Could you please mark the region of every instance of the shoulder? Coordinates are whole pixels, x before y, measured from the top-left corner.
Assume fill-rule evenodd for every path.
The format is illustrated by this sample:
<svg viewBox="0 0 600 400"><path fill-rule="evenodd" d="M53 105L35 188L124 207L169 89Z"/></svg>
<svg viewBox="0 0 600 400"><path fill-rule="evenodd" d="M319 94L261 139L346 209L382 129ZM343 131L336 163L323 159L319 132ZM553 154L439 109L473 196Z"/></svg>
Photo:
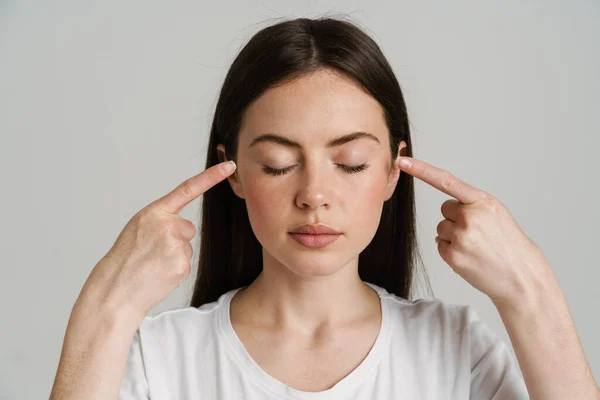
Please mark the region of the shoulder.
<svg viewBox="0 0 600 400"><path fill-rule="evenodd" d="M153 315L149 315L144 318L143 323L144 327L149 328L156 328L193 323L195 321L209 318L220 305L216 302L212 303L206 304L201 307L183 307L157 313Z"/></svg>
<svg viewBox="0 0 600 400"><path fill-rule="evenodd" d="M419 299L409 300L389 292L383 288L372 285L377 290L382 301L388 308L392 315L400 315L406 319L412 319L437 321L441 323L448 323L454 321L461 323L467 323L478 318L477 314L473 306L464 304L460 304L450 303L440 299Z"/></svg>
<svg viewBox="0 0 600 400"><path fill-rule="evenodd" d="M199 338L204 338L215 336L219 322L220 314L223 304L223 299L229 294L225 293L217 301L205 304L199 307L185 307L161 312L157 314L146 316L138 328L137 333L143 345L144 341L148 342L152 341L154 345L165 346L172 346L178 343L186 342L190 341L197 342Z"/></svg>
<svg viewBox="0 0 600 400"><path fill-rule="evenodd" d="M197 332L205 330L212 321L211 313L201 312L197 309L192 307L185 307L168 311L164 311L154 315L145 317L143 321L138 328L139 335L143 338L150 335L157 336L181 336L187 331L193 330Z"/></svg>
<svg viewBox="0 0 600 400"><path fill-rule="evenodd" d="M402 329L413 335L425 336L442 335L456 338L490 333L489 329L472 305L450 303L440 299L419 299L409 300L387 291L380 287L374 287L378 292L384 305L388 310L390 321L395 329Z"/></svg>

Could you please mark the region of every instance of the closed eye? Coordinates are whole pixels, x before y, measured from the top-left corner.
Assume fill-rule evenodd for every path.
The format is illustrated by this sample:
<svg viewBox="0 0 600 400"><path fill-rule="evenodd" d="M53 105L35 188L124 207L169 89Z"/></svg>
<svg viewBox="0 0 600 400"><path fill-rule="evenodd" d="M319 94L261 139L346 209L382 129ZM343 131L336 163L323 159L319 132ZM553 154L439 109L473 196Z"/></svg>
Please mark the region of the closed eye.
<svg viewBox="0 0 600 400"><path fill-rule="evenodd" d="M349 166L341 164L336 164L345 172L351 174L361 172L365 170L369 167L369 164L364 163L356 166ZM270 175L276 175L274 176L282 175L286 173L291 170L294 166L289 167L281 169L275 169L265 165L261 168L264 172Z"/></svg>

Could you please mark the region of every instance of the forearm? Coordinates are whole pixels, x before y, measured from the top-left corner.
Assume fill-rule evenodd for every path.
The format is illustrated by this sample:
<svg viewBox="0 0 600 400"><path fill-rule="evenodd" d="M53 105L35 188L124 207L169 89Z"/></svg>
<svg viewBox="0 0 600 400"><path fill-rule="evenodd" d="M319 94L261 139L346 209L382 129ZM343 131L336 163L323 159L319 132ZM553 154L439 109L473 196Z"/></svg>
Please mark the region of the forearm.
<svg viewBox="0 0 600 400"><path fill-rule="evenodd" d="M545 281L544 288L537 288L540 294L511 307L497 306L499 312L511 341L530 396L531 400L600 399L600 392L591 373L563 292L554 278Z"/></svg>
<svg viewBox="0 0 600 400"><path fill-rule="evenodd" d="M58 368L51 394L49 400L83 399L87 400L98 399L117 399L131 343L137 327L135 323L118 316L108 315L90 307L85 307L76 305L69 320Z"/></svg>

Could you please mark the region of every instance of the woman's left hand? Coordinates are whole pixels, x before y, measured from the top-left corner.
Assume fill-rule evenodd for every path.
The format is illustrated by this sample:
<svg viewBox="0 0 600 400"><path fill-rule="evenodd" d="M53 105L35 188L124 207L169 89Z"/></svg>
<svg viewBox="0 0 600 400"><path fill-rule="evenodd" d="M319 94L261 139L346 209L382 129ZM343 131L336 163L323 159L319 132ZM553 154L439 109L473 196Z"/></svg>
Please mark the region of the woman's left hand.
<svg viewBox="0 0 600 400"><path fill-rule="evenodd" d="M540 248L524 233L506 207L498 200L489 194L463 182L448 172L411 157L400 157L395 164L403 171L427 183L454 198L444 202L440 209L445 219L438 224L436 240L440 256L454 271L474 287L485 294L497 305L516 307L524 300L536 296L535 291L545 286L554 276L548 263ZM409 167L401 166L400 160L408 160L413 164Z"/></svg>

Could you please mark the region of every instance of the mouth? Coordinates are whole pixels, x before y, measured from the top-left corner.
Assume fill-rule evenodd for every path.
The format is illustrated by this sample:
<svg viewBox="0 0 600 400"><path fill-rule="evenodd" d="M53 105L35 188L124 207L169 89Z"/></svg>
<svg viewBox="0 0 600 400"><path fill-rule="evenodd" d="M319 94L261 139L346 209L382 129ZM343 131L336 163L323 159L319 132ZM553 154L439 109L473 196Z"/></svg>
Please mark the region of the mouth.
<svg viewBox="0 0 600 400"><path fill-rule="evenodd" d="M306 224L296 228L289 233L294 234L298 234L319 235L339 235L342 233L335 229L323 224L314 225Z"/></svg>
<svg viewBox="0 0 600 400"><path fill-rule="evenodd" d="M292 232L288 234L297 242L305 247L310 248L322 248L327 246L331 244L337 240L342 234L314 234L294 233Z"/></svg>

